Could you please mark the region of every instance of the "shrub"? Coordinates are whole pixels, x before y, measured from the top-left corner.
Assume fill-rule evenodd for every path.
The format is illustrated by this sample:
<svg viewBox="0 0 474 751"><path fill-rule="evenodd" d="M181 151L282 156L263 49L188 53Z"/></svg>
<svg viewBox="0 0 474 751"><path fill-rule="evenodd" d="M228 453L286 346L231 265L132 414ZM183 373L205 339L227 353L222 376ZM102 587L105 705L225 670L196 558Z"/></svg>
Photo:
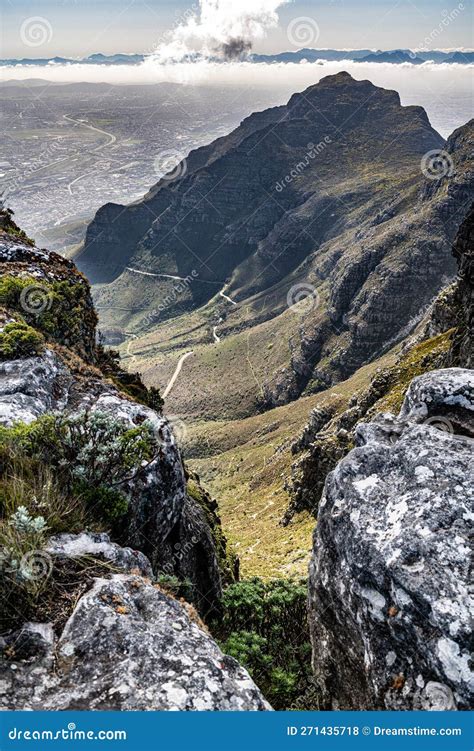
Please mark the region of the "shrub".
<svg viewBox="0 0 474 751"><path fill-rule="evenodd" d="M48 528L42 516L32 517L25 506L19 506L14 513L0 522L0 566L2 574L0 581L0 594L1 616L8 621L15 613L23 611L36 600L46 586L52 569L51 558L42 550Z"/></svg>
<svg viewBox="0 0 474 751"><path fill-rule="evenodd" d="M0 360L24 358L41 354L44 348L44 337L32 327L21 321L14 321L7 324L0 333Z"/></svg>
<svg viewBox="0 0 474 751"><path fill-rule="evenodd" d="M160 587L173 596L177 598L183 598L189 602L193 600L194 588L192 582L188 579L184 579L182 580L175 576L164 573L158 573L156 577L156 582Z"/></svg>
<svg viewBox="0 0 474 751"><path fill-rule="evenodd" d="M18 277L5 274L0 280L0 304L8 309L19 312L26 322L45 335L49 339L65 345L83 345L86 330L94 330L97 318L90 301L88 286L79 277L77 281L69 280L39 281L33 277Z"/></svg>
<svg viewBox="0 0 474 751"><path fill-rule="evenodd" d="M92 517L93 510L102 521L112 522L127 513L128 501L124 490L127 484L145 472L147 464L155 458L158 448L152 427L147 423L131 428L108 413L83 411L75 415L45 415L28 425L20 423L11 428L0 427L0 463L10 468L8 482L2 492L0 483L0 495L11 496L14 491L23 498L30 490L32 483L31 472L26 485L21 476L27 466L35 461L42 472L47 468L61 480L57 492L63 498L65 507L82 511L82 516ZM41 489L36 489L34 496L41 494Z"/></svg>
<svg viewBox="0 0 474 751"><path fill-rule="evenodd" d="M66 494L55 473L48 466L33 458L17 456L11 454L3 458L0 485L0 519L4 520L14 513L21 507L25 507L30 515L42 515L52 533L81 531L86 524L86 515L82 502L76 498Z"/></svg>
<svg viewBox="0 0 474 751"><path fill-rule="evenodd" d="M305 581L283 580L264 581L256 577L229 585L223 595L223 615L221 620L213 625L213 630L220 642L222 649L244 665L275 709L290 708L296 701L302 710L312 708L301 702L301 697L308 692L308 688L312 683L311 650L307 620L307 590Z"/></svg>
<svg viewBox="0 0 474 751"><path fill-rule="evenodd" d="M74 486L74 495L79 497L89 512L96 512L105 522L113 522L124 515L127 511L129 505L127 497L120 491L103 485L96 487L90 487L87 483L78 481Z"/></svg>

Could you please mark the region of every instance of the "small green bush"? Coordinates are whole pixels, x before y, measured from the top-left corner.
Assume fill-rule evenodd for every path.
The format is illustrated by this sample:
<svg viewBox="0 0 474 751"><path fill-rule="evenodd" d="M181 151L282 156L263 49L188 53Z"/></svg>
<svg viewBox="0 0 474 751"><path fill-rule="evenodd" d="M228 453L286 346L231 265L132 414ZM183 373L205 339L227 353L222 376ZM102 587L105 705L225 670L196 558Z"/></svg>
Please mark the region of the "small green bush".
<svg viewBox="0 0 474 751"><path fill-rule="evenodd" d="M19 423L11 428L0 427L0 466L6 479L4 483L0 482L0 501L12 511L20 503L29 507L28 492L34 497L42 497L45 488L54 487L54 511L57 516L58 505L71 510L70 524L75 514L79 518L113 523L127 512L128 502L124 489L129 482L140 477L159 450L152 427L147 423L131 428L108 413L83 411L75 415L45 415L28 425ZM59 480L50 485L43 478L52 473ZM33 465L39 478L43 477L42 485L36 488ZM51 510L52 504L50 497L44 506ZM57 517L54 527L59 526Z"/></svg>
<svg viewBox="0 0 474 751"><path fill-rule="evenodd" d="M275 709L288 709L296 704L301 709L310 709L304 698L312 685L311 649L307 619L307 589L305 581L283 580L264 581L256 577L229 585L223 595L223 618L212 625L212 631L217 637L224 652L228 653L244 665Z"/></svg>
<svg viewBox="0 0 474 751"><path fill-rule="evenodd" d="M106 522L113 522L121 517L127 512L129 503L127 497L119 490L104 485L96 487L90 487L87 483L78 481L74 486L74 495L80 498L89 512L97 515Z"/></svg>
<svg viewBox="0 0 474 751"><path fill-rule="evenodd" d="M7 518L0 521L0 567L1 571L0 584L0 623L15 617L16 613L26 611L37 599L46 586L52 570L52 563L48 554L43 549L48 528L42 516L31 516L26 507L20 506Z"/></svg>
<svg viewBox="0 0 474 751"><path fill-rule="evenodd" d="M14 321L7 324L0 333L0 360L25 358L41 354L44 349L44 337L32 327L25 323L20 321Z"/></svg>
<svg viewBox="0 0 474 751"><path fill-rule="evenodd" d="M9 310L18 312L26 322L48 338L61 344L82 346L86 330L94 330L97 318L90 301L88 286L80 280L76 281L70 280L39 281L32 277L18 277L5 274L0 280L0 304Z"/></svg>
<svg viewBox="0 0 474 751"><path fill-rule="evenodd" d="M193 583L188 579L184 579L182 580L175 576L167 574L168 573L159 572L156 577L156 582L160 587L173 596L179 598L183 598L189 602L192 602L194 591Z"/></svg>

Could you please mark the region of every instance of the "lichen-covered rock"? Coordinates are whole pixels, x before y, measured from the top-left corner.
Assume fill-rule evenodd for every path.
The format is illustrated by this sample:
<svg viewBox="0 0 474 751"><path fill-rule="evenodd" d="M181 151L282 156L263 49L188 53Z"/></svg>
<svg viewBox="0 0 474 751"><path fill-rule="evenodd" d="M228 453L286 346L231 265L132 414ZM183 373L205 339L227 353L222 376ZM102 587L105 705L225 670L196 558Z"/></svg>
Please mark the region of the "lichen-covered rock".
<svg viewBox="0 0 474 751"><path fill-rule="evenodd" d="M474 686L469 660L468 643L473 604L469 597L469 537L474 508L474 441L466 435L470 415L470 429L474 428L474 372L460 369L437 370L413 381L398 418L386 414L356 429L356 446L328 477L320 505L309 579L309 608L314 670L322 691L323 705L332 708L365 709L464 709L472 702ZM449 411L453 433L447 431L443 423L429 418ZM462 435L454 432L462 425Z"/></svg>
<svg viewBox="0 0 474 751"><path fill-rule="evenodd" d="M214 641L204 631L193 613L139 576L119 574L109 579L97 579L92 589L82 597L56 642L46 624L24 626L21 643L28 646L1 658L1 676L0 707L4 709L57 710L264 710L271 709L246 671L232 658L224 656Z"/></svg>
<svg viewBox="0 0 474 751"><path fill-rule="evenodd" d="M465 433L474 438L474 371L460 368L449 368L424 374L414 379L406 393L399 417L410 422L431 424L448 432Z"/></svg>
<svg viewBox="0 0 474 751"><path fill-rule="evenodd" d="M474 202L457 234L454 244L453 253L458 263L458 277L456 293L457 329L451 353L451 364L470 368L474 367Z"/></svg>
<svg viewBox="0 0 474 751"><path fill-rule="evenodd" d="M52 351L48 350L41 356L0 362L0 424L10 427L14 423L19 421L29 423L46 413L63 409L68 402L68 389L73 379L58 358Z"/></svg>
<svg viewBox="0 0 474 751"><path fill-rule="evenodd" d="M97 557L106 561L114 568L131 573L139 573L146 577L153 578L153 572L150 563L144 554L139 551L126 547L122 547L112 542L106 533L93 533L83 532L79 534L63 533L50 538L45 548L46 553L54 556L73 559L87 556Z"/></svg>

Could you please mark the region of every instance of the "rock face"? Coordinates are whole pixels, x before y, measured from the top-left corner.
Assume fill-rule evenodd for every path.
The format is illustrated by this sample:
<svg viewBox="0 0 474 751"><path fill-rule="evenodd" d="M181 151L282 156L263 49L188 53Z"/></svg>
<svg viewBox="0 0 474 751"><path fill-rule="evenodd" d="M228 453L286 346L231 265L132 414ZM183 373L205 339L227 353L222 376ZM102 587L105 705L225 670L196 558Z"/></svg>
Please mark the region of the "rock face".
<svg viewBox="0 0 474 751"><path fill-rule="evenodd" d="M204 514L197 503L187 495L187 483L179 449L168 421L151 409L127 398L109 383L92 372L88 378L77 379L55 352L47 349L41 356L0 363L0 423L9 426L18 421L29 423L41 415L55 411L73 415L85 410L107 412L131 428L139 426L146 420L151 426L160 445L159 455L149 465L146 472L128 483L126 490L130 501L128 514L121 524L120 541L141 551L150 559L155 573L159 571L189 579L196 589L196 603L201 612L207 612L217 606L222 591L219 567L211 531Z"/></svg>
<svg viewBox="0 0 474 751"><path fill-rule="evenodd" d="M314 667L326 707L353 709L464 709L472 702L474 686L469 660L468 643L473 604L469 597L469 535L474 503L474 440L467 435L474 429L474 372L456 368L432 372L413 380L398 418L385 414L369 424L360 424L356 432L356 446L328 477L319 511L309 583L310 624Z"/></svg>
<svg viewBox="0 0 474 751"><path fill-rule="evenodd" d="M131 546L147 556L155 573L160 571L190 581L194 590L194 602L202 614L218 607L222 589L220 567L213 534L220 521L215 512L211 518L187 492L187 477L175 436L167 419L159 412L134 400L116 386L112 378L118 371L102 371L100 367L104 354L96 343L96 317L87 280L78 272L73 263L50 251L37 249L27 243L16 226L12 222L0 235L0 258L3 262L3 281L32 280L26 291L40 296L16 300L7 289L1 302L4 317L25 316L31 325L41 329L46 339L43 351L36 356L19 356L14 359L0 358L0 424L9 427L16 422L30 423L42 415L53 413L73 416L85 411L106 413L130 428L135 428L146 422L151 426L159 451L144 473L140 472L122 488L129 498L129 510L116 532L120 543ZM70 315L75 336L64 336L60 325L65 315ZM65 287L73 291L67 299L64 295ZM225 547L225 537L219 535L220 545Z"/></svg>
<svg viewBox="0 0 474 751"><path fill-rule="evenodd" d="M411 371L410 380L418 373L453 365L468 368L473 365L474 339L473 313L474 309L474 268L473 264L474 242L474 208L470 209L458 231L453 247L453 253L458 263L457 280L443 290L436 298L415 332L404 341L395 366L378 371L365 393L352 396L349 408L341 413L318 409L311 413L306 427L292 446L292 452L298 456L292 467L292 479L288 486L291 497L291 502L282 523L289 523L296 512L307 510L316 515L326 476L346 453L353 438L354 428L361 419L368 420L380 410L377 403L392 391L400 391L407 380L405 372ZM456 432L463 432L463 427L457 424L462 413L461 405L457 405L455 414L450 411L441 394L441 403L437 404L438 415L454 421ZM433 404L425 407L433 412ZM439 379L441 389L443 379Z"/></svg>
<svg viewBox="0 0 474 751"><path fill-rule="evenodd" d="M470 368L474 368L474 204L473 204L458 232L454 245L453 251L458 263L458 280L456 292L456 299L458 315L456 323L458 328L452 348L451 361L453 365L464 365Z"/></svg>
<svg viewBox="0 0 474 751"><path fill-rule="evenodd" d="M75 557L79 555L100 556L129 571L135 561L135 574L115 574L109 579L96 579L92 588L81 597L58 639L49 624L25 623L21 630L0 639L0 687L0 709L35 710L266 710L270 707L244 669L234 659L224 655L207 633L192 607L177 602L138 573L141 567L145 575L152 567L141 554L112 545L105 536L63 535L51 541L48 549L52 555Z"/></svg>

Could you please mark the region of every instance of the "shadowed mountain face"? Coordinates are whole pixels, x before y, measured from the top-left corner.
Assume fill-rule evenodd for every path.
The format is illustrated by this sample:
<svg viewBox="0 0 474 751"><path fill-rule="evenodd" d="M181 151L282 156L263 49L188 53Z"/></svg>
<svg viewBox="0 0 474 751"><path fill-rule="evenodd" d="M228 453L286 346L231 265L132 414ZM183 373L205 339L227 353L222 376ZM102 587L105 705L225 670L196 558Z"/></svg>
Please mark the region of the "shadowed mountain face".
<svg viewBox="0 0 474 751"><path fill-rule="evenodd" d="M295 267L345 216L347 210L367 202L377 190L374 178L380 175L392 181L403 168L418 167L419 159L427 150L442 147L443 139L430 127L425 111L416 107L401 108L398 94L374 86L368 81L356 82L346 73L327 78L300 94L295 94L286 105L252 115L233 133L195 152L175 171L179 177L159 182L142 201L125 209L110 203L101 209L89 229L79 263L92 281L113 281L131 261L147 263L149 271L186 275L197 266L201 278L211 281L223 281L245 260L256 254L260 273L266 278L257 281L256 287L264 287L268 277L277 278ZM277 269L265 269L278 258ZM309 233L305 237L299 237L303 229Z"/></svg>
<svg viewBox="0 0 474 751"><path fill-rule="evenodd" d="M472 122L455 132L447 143L433 130L422 107L401 107L398 94L339 73L292 97L287 105L251 115L234 132L195 152L150 190L143 200L127 207L107 203L96 215L76 262L93 283L101 283L95 297L104 325L147 335L140 367L146 371L159 341L162 354L176 357L189 349L188 333L193 325L192 345L196 355L185 364L198 390L205 379L226 377L228 361L208 372L195 345L204 348L216 341L214 324L219 323L219 336L241 361L242 337L251 335L257 348L276 338L287 343L264 362L253 362L250 391L239 402L244 415L257 408L273 406L318 389L348 375L406 333L455 269L449 245L473 195L472 176L469 172L469 140L472 135ZM183 294L170 294L171 281L166 275L192 279ZM147 379L162 386L169 371L154 362ZM312 303L294 316L302 292ZM230 305L216 295L225 287L225 294L236 304ZM184 407L177 390L173 395L177 411ZM219 415L218 398L209 413ZM212 403L209 392L203 402Z"/></svg>

